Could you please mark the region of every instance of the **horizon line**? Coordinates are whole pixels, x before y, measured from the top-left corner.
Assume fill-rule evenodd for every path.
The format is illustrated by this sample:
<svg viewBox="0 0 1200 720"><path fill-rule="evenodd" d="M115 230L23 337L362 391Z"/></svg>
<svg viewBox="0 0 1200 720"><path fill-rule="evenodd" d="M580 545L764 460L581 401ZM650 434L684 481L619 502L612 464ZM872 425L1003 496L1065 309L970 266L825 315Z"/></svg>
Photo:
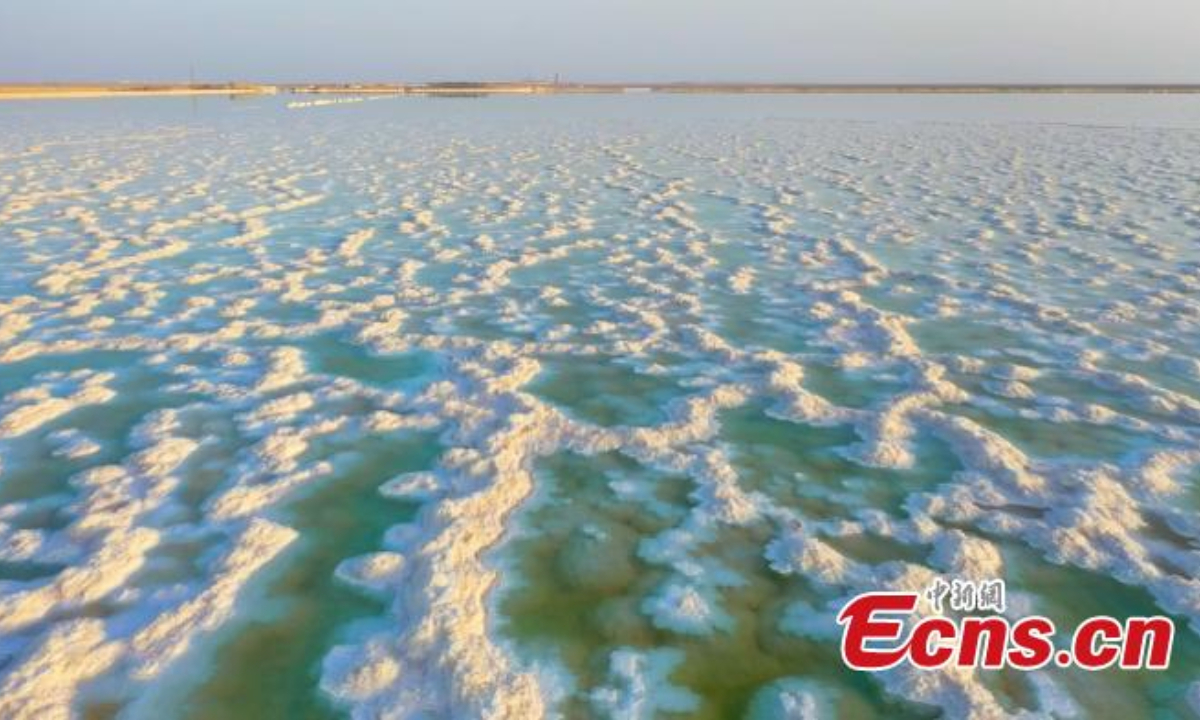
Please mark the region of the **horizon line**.
<svg viewBox="0 0 1200 720"><path fill-rule="evenodd" d="M817 83L677 81L671 82L646 82L566 83L556 80L479 80L420 82L327 82L271 83L239 81L221 82L144 82L134 81L100 82L0 83L0 100L43 100L81 98L207 95L271 95L280 93L317 95L442 96L628 94L633 93L673 95L702 94L752 95L915 94L967 95L998 94L1114 94L1200 95L1200 83Z"/></svg>

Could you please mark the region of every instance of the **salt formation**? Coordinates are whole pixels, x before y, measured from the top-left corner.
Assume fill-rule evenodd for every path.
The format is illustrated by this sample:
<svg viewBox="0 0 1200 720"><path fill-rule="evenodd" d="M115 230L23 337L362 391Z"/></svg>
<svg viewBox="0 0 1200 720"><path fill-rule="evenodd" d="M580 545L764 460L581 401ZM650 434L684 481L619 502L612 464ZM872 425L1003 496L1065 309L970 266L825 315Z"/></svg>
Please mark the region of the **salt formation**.
<svg viewBox="0 0 1200 720"><path fill-rule="evenodd" d="M1115 696L1135 713L1197 711L1200 618L1200 246L1196 235L1195 130L1007 124L790 121L784 100L775 113L694 118L554 115L483 123L421 104L370 103L328 112L253 115L172 125L157 119L100 127L0 118L0 502L0 716L18 718L71 717L99 707L131 717L170 717L239 671L232 648L248 623L279 623L277 609L305 601L278 580L310 554L335 556L314 595L362 597L374 614L334 628L289 628L321 634L320 655L281 683L357 717L718 717L733 711L758 717L897 716L932 705L951 718L1098 715ZM1009 687L971 671L881 673L871 694L837 673L835 611L857 591L917 589L942 576L1009 579L1011 611L1062 612L1097 595L1127 598L1129 614L1169 612L1182 619L1174 667L1152 691L1128 678L1077 677L1046 668ZM351 550L308 528L305 501L336 517L364 487L373 497L347 521L380 530ZM574 631L530 637L528 616L585 588ZM388 450L418 438L434 460L413 470ZM580 481L552 468L564 457L581 458L597 475ZM432 116L409 123L395 109Z"/></svg>

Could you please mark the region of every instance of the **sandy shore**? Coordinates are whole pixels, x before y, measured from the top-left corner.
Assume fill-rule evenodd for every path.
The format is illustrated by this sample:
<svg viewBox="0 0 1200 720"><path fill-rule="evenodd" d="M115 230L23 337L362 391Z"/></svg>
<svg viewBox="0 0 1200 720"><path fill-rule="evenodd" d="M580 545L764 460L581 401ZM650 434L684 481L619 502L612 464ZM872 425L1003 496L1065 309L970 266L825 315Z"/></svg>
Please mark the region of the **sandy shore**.
<svg viewBox="0 0 1200 720"><path fill-rule="evenodd" d="M190 86L184 85L33 85L15 85L0 85L0 100L63 99L97 98L135 96L210 95L226 95L269 94L277 92L277 87L272 85L251 85L247 84Z"/></svg>

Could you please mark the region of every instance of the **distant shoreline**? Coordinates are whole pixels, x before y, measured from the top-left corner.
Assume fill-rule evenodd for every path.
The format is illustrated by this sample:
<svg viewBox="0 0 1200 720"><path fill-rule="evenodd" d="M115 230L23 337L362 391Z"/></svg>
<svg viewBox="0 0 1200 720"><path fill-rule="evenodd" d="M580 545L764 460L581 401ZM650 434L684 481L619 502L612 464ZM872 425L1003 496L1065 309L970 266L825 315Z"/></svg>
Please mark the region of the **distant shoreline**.
<svg viewBox="0 0 1200 720"><path fill-rule="evenodd" d="M214 95L237 95L270 94L279 91L275 86L254 84L199 84L195 85L179 84L73 84L0 84L0 100L77 99L119 97Z"/></svg>
<svg viewBox="0 0 1200 720"><path fill-rule="evenodd" d="M443 82L439 83L303 83L281 84L244 83L210 84L95 83L0 84L0 100L59 99L185 95L250 95L284 93L305 94L459 96L576 94L625 94L648 93L671 94L1200 94L1200 84L886 84L864 83L838 84L813 83L576 83L525 82Z"/></svg>

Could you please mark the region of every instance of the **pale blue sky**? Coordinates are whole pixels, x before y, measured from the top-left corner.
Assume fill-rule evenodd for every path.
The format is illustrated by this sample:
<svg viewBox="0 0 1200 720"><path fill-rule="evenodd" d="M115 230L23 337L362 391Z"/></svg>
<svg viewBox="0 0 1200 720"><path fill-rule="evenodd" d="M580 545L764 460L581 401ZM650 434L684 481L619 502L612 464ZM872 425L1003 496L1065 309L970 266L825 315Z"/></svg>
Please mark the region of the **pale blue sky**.
<svg viewBox="0 0 1200 720"><path fill-rule="evenodd" d="M970 81L1115 81L1200 82L1200 0L235 0L0 0L0 80L186 79L191 65L202 80L409 80L546 77L556 72L575 80Z"/></svg>

